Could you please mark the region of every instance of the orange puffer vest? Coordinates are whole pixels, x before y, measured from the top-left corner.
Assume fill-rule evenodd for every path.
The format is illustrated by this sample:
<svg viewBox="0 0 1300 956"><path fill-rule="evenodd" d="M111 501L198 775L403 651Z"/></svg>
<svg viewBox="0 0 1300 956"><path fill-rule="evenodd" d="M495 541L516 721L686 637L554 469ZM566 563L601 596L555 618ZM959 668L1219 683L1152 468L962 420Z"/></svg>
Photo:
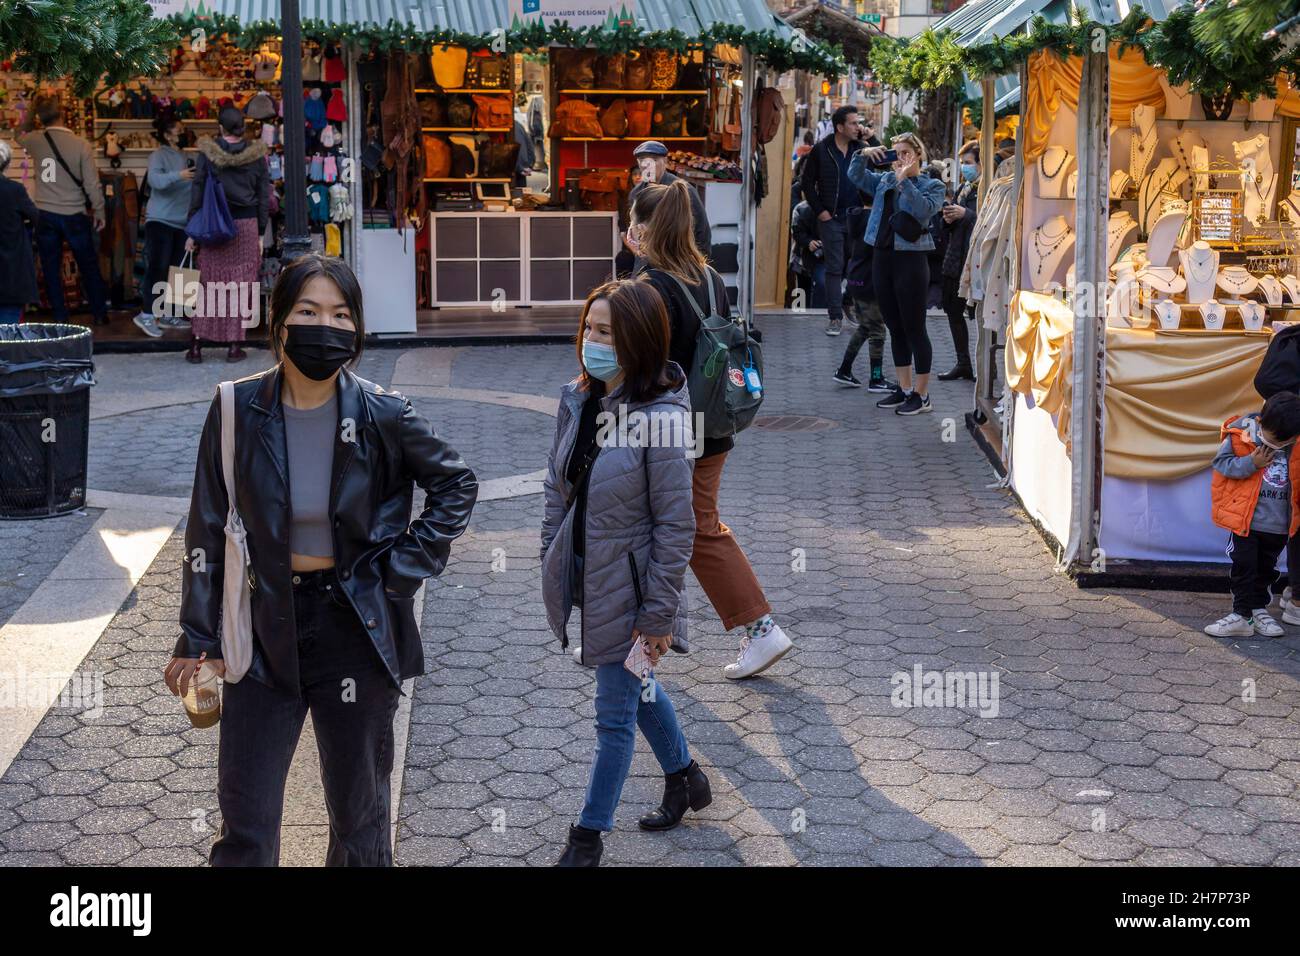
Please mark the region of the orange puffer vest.
<svg viewBox="0 0 1300 956"><path fill-rule="evenodd" d="M1263 481L1263 470L1257 470L1252 476L1242 479L1228 478L1217 471L1213 471L1211 492L1212 502L1212 519L1215 524L1241 536L1248 535ZM1242 423L1246 420L1239 416L1234 416L1225 422L1221 429L1221 439L1231 437L1233 450L1238 457L1250 455L1257 446ZM1300 527L1300 440L1290 449L1289 470L1292 482L1291 499L1290 534L1294 536Z"/></svg>

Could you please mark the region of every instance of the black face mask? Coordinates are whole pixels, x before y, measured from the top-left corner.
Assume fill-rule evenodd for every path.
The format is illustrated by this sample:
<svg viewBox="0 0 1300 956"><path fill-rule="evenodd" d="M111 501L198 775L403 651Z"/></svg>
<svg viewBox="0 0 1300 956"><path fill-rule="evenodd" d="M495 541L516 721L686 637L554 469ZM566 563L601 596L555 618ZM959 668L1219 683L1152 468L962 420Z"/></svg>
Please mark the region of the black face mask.
<svg viewBox="0 0 1300 956"><path fill-rule="evenodd" d="M356 335L354 331L327 326L290 324L285 326L287 334L284 350L295 366L310 379L317 381L327 380L356 355Z"/></svg>

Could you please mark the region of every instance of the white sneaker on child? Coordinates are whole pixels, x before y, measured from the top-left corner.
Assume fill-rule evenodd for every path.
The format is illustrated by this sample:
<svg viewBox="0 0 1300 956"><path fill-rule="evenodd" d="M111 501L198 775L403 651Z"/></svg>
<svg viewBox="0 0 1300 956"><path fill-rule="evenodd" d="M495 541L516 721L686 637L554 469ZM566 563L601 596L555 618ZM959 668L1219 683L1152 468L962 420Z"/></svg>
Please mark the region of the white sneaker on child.
<svg viewBox="0 0 1300 956"><path fill-rule="evenodd" d="M1207 626L1203 629L1206 634L1216 637L1249 637L1254 635L1255 631L1253 626L1249 620L1234 612Z"/></svg>
<svg viewBox="0 0 1300 956"><path fill-rule="evenodd" d="M1292 590L1290 586L1287 586L1282 593L1280 600L1280 607L1282 611L1282 619L1284 623L1295 625L1300 625L1300 605L1295 604L1292 599Z"/></svg>
<svg viewBox="0 0 1300 956"><path fill-rule="evenodd" d="M1276 638L1284 635L1284 630L1271 616L1265 609L1259 609L1252 612L1251 624L1255 633L1263 637Z"/></svg>

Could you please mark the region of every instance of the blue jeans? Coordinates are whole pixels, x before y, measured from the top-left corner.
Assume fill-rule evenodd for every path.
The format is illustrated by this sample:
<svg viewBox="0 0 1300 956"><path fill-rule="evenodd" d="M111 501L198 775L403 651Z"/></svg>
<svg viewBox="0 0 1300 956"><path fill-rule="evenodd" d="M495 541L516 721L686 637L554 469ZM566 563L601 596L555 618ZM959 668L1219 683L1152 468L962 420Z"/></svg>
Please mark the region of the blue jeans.
<svg viewBox="0 0 1300 956"><path fill-rule="evenodd" d="M97 254L98 235L88 214L67 215L41 211L36 230L36 238L47 294L55 322L67 322L68 310L65 301L61 268L63 242L67 242L75 260L87 303L94 319L98 321L107 319L107 291L99 266Z"/></svg>
<svg viewBox="0 0 1300 956"><path fill-rule="evenodd" d="M595 707L597 739L595 756L584 805L578 824L587 829L612 831L614 814L633 759L637 726L649 743L665 774L678 772L689 766L691 759L671 701L661 685L651 675L644 686L618 662L597 666Z"/></svg>

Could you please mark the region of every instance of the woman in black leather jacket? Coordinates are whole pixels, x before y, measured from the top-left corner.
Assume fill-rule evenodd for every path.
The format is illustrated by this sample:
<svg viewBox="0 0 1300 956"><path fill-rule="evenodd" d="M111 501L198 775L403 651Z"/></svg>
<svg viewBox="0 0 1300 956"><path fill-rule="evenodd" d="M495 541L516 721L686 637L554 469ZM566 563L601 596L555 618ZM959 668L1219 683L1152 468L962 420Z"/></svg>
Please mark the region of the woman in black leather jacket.
<svg viewBox="0 0 1300 956"><path fill-rule="evenodd" d="M312 714L330 823L327 865L392 865L389 779L393 763L393 723L402 681L424 673L414 597L423 580L443 572L453 540L466 529L477 494L476 476L404 397L358 377L348 368L359 357L364 339L361 293L355 277L343 260L310 255L295 260L279 277L271 297L269 335L279 364L235 383L235 498L247 535L253 642L252 664L243 679L223 685L217 788L223 822L209 860L215 865L276 865L286 777L307 711ZM221 461L221 405L218 397L211 406L201 437L185 543L179 639L164 678L173 693L184 694L202 656L223 672L220 623L228 501ZM426 491L423 514L411 520L413 483Z"/></svg>

